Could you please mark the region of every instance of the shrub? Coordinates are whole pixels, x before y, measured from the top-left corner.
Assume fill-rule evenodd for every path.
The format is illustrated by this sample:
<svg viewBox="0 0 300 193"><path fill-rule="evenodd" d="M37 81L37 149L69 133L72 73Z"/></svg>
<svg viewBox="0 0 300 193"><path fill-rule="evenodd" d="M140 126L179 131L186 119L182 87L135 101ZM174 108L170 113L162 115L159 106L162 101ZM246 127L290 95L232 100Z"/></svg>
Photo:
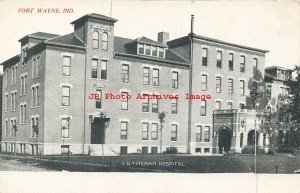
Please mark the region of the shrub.
<svg viewBox="0 0 300 193"><path fill-rule="evenodd" d="M166 148L166 150L162 153L167 154L177 154L178 152L178 151L177 147L170 147Z"/></svg>
<svg viewBox="0 0 300 193"><path fill-rule="evenodd" d="M253 145L249 145L245 146L242 150L242 154L254 154L255 152L255 146ZM256 146L256 154L262 154L266 153L265 151L265 147L263 146Z"/></svg>

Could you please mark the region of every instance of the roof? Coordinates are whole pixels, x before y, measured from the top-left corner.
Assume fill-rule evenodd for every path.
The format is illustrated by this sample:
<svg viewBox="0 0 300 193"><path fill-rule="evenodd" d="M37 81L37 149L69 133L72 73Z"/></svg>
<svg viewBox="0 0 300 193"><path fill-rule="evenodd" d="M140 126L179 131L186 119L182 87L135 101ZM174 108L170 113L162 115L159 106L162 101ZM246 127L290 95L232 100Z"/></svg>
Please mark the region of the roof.
<svg viewBox="0 0 300 193"><path fill-rule="evenodd" d="M160 58L151 56L141 55L137 55L136 48L133 51L131 46L133 42L137 42L139 38L134 40L126 38L115 36L114 39L114 52L117 53L118 53L124 56L131 56L136 58L137 57L141 59L151 60L164 61L171 63L180 63L185 65L189 65L189 62L174 52L170 50L167 49L166 52L165 58ZM143 37L142 41L153 41L153 40Z"/></svg>
<svg viewBox="0 0 300 193"><path fill-rule="evenodd" d="M139 43L148 44L152 45L166 48L167 46L164 44L160 42L155 41L143 36L143 37L138 38L134 40L131 42L129 42L129 44L132 43L137 43L135 42Z"/></svg>
<svg viewBox="0 0 300 193"><path fill-rule="evenodd" d="M107 16L94 13L90 14L87 14L83 16L78 19L74 20L76 21L71 22L71 24L75 24L75 25L84 21L89 18L97 19L102 20L108 21L114 23L117 21L118 21L118 20Z"/></svg>
<svg viewBox="0 0 300 193"><path fill-rule="evenodd" d="M25 36L18 41L21 42L28 38L33 38L45 40L51 38L53 38L58 36L60 35L48 33L42 32L35 32L37 33L30 34Z"/></svg>
<svg viewBox="0 0 300 193"><path fill-rule="evenodd" d="M19 54L17 55L16 55L8 59L0 64L0 65L4 66L8 64L14 64L19 62L20 60L21 55Z"/></svg>
<svg viewBox="0 0 300 193"><path fill-rule="evenodd" d="M77 38L74 34L75 33L71 33L66 35L61 36L46 40L45 43L54 43L58 44L69 45L85 47L84 43Z"/></svg>
<svg viewBox="0 0 300 193"><path fill-rule="evenodd" d="M275 65L271 66L265 67L265 70L274 69L279 69L288 71L292 71L294 70L290 69L280 66Z"/></svg>
<svg viewBox="0 0 300 193"><path fill-rule="evenodd" d="M259 49L242 45L238 44L231 43L216 39L204 36L202 36L194 34L188 34L190 35L188 36L186 36L176 39L169 41L166 43L170 46L176 45L184 42L189 41L189 37L190 36L193 37L193 39L198 39L207 41L215 43L217 43L229 46L240 48L244 49L258 52L265 53L270 52L267 50Z"/></svg>

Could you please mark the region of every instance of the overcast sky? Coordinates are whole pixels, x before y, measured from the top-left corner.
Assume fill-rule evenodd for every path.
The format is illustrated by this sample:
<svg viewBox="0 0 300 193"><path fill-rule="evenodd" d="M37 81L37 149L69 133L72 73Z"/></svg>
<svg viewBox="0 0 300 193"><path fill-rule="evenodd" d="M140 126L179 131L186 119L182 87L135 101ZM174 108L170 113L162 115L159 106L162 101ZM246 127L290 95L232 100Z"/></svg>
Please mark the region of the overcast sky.
<svg viewBox="0 0 300 193"><path fill-rule="evenodd" d="M170 39L176 38L187 35L190 31L190 15L195 14L195 26L194 31L196 34L257 48L269 50L270 51L266 56L266 62L265 66L277 65L291 68L296 64L300 64L300 2L294 1L283 2L271 1L185 1L112 1L112 17L119 19L115 26L115 35L134 39L143 36L156 40L158 32L165 31L170 33ZM28 34L40 31L62 35L72 32L73 28L70 22L88 13L97 13L105 15L110 15L110 1L90 0L72 0L58 1L54 0L50 1L40 0L26 1L0 0L0 63L19 53L20 51L20 44L18 40ZM36 8L72 8L75 12L71 14L61 13L36 13ZM18 13L18 8L34 8L33 13Z"/></svg>

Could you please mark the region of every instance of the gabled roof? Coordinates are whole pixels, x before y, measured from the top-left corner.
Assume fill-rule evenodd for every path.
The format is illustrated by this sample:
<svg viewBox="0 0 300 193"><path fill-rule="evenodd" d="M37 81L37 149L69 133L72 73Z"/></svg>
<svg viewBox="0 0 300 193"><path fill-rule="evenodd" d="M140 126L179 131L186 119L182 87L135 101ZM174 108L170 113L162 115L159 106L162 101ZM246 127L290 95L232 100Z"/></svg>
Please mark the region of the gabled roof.
<svg viewBox="0 0 300 193"><path fill-rule="evenodd" d="M152 45L161 47L165 48L168 47L164 44L150 39L146 37L142 36L142 37L136 39L131 41L132 42L128 42L128 44L139 43Z"/></svg>
<svg viewBox="0 0 300 193"><path fill-rule="evenodd" d="M114 39L114 52L118 54L116 55L123 55L121 56L132 57L147 60L159 61L164 62L173 63L174 65L179 64L186 66L189 66L189 62L174 52L170 50L166 49L166 53L165 58L160 58L151 56L143 55L138 55L137 52L136 47L133 51L132 48L132 46L130 46L133 42L137 42L139 38L134 40L126 38L115 36ZM148 43L148 40L153 41L153 40L147 38L143 38L142 41L147 41Z"/></svg>
<svg viewBox="0 0 300 193"><path fill-rule="evenodd" d="M0 64L1 65L3 66L15 64L19 62L20 60L21 55L19 54L17 55L16 55L8 59Z"/></svg>
<svg viewBox="0 0 300 193"><path fill-rule="evenodd" d="M19 40L19 42L23 42L24 40L28 38L32 38L44 40L51 38L53 38L58 36L60 35L48 33L42 32L35 32L37 33L33 33L25 36Z"/></svg>
<svg viewBox="0 0 300 193"><path fill-rule="evenodd" d="M75 25L84 21L88 19L89 18L97 19L102 20L108 21L114 23L117 21L118 21L118 20L107 16L94 13L90 14L87 14L83 16L78 19L74 20L76 21L71 22L71 24L75 24Z"/></svg>
<svg viewBox="0 0 300 193"><path fill-rule="evenodd" d="M85 47L84 43L77 38L74 34L75 33L71 33L66 35L65 35L49 39L44 42L47 43L53 43L65 45L69 45Z"/></svg>

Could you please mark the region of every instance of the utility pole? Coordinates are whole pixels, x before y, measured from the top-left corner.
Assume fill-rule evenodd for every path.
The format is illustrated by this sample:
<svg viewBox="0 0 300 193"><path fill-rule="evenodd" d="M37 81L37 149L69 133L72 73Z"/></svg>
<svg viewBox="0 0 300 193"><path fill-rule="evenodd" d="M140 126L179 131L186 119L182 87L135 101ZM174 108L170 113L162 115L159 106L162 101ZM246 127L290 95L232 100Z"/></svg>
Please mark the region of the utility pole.
<svg viewBox="0 0 300 193"><path fill-rule="evenodd" d="M158 117L160 122L161 127L160 130L160 157L161 171L162 173L162 136L163 124L165 121L166 113L164 112L160 112L162 113L158 113Z"/></svg>

